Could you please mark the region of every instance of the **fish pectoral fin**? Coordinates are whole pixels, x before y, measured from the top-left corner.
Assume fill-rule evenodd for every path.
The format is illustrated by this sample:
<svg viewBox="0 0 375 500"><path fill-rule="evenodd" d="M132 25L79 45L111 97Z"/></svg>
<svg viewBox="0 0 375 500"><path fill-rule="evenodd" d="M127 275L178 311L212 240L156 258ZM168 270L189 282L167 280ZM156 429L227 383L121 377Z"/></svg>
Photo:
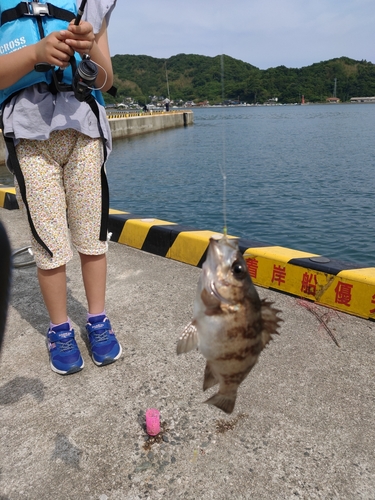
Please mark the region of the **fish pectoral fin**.
<svg viewBox="0 0 375 500"><path fill-rule="evenodd" d="M211 367L207 361L204 374L203 391L207 390L215 385L219 382L218 380L213 373Z"/></svg>
<svg viewBox="0 0 375 500"><path fill-rule="evenodd" d="M197 330L194 324L191 321L184 329L178 341L177 346L177 354L186 353L192 350L198 346L198 339Z"/></svg>
<svg viewBox="0 0 375 500"><path fill-rule="evenodd" d="M213 396L207 400L206 399L205 403L213 405L217 407L223 411L228 414L232 413L235 405L236 399L236 393L235 393L231 395L226 395L218 393Z"/></svg>

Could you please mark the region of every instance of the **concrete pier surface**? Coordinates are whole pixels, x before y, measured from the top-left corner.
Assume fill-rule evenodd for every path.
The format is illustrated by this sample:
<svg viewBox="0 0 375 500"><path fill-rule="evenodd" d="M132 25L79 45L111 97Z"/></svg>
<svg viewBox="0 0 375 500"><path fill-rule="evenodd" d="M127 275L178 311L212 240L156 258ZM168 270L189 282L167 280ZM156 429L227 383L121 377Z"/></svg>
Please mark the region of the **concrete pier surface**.
<svg viewBox="0 0 375 500"><path fill-rule="evenodd" d="M280 334L261 355L259 362L240 387L236 407L231 417L202 403L215 389L202 393L204 358L196 352L176 357L177 337L190 318L200 269L110 241L108 259L107 312L123 347L123 357L112 365L98 369L90 359L85 340L86 304L77 255L67 266L69 311L85 363L81 372L65 378L50 371L45 339L48 319L38 287L35 267L14 269L7 325L0 361L0 496L1 500L36 499L59 499L109 500L150 498L229 499L375 499L375 331L373 322L264 288L257 288L261 297L273 300L283 319ZM27 228L19 210L0 209L0 218L7 230L14 250L28 244ZM164 430L157 442L146 441L144 414L151 406L160 410ZM329 334L334 336L340 347L335 344Z"/></svg>

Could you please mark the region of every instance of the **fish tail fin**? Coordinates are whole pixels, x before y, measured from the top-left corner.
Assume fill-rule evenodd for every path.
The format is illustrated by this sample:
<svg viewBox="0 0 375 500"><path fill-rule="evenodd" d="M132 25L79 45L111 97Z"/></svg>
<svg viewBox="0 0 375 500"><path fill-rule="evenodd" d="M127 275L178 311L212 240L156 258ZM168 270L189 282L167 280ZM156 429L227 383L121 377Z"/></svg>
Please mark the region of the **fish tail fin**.
<svg viewBox="0 0 375 500"><path fill-rule="evenodd" d="M205 403L213 405L217 407L223 411L228 414L232 413L235 405L236 399L236 393L233 393L229 395L225 394L218 393L213 396L207 400L206 399Z"/></svg>
<svg viewBox="0 0 375 500"><path fill-rule="evenodd" d="M210 364L207 361L204 374L203 391L207 390L215 385L219 382L216 377L212 371Z"/></svg>

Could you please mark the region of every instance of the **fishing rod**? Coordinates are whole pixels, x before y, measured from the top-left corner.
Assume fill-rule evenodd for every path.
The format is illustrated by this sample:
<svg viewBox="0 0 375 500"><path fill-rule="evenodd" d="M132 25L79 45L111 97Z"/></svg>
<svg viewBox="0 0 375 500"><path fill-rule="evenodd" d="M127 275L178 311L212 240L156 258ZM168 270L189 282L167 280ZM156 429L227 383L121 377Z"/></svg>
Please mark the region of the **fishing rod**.
<svg viewBox="0 0 375 500"><path fill-rule="evenodd" d="M84 11L85 5L86 7L87 0L82 0L82 1L79 8L78 9L78 13L74 23L74 25L79 25L80 22Z"/></svg>

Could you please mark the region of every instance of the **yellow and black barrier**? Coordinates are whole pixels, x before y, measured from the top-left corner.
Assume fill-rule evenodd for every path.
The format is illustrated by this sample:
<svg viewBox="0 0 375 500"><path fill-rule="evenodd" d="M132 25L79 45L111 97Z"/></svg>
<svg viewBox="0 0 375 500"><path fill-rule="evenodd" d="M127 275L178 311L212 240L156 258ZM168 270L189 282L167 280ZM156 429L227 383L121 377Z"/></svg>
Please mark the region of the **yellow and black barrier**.
<svg viewBox="0 0 375 500"><path fill-rule="evenodd" d="M256 285L310 300L325 306L368 319L375 319L375 268L366 268L362 266L330 259L320 255L252 241L240 238L239 247L245 258L252 280ZM145 218L126 212L110 209L109 220L109 230L112 234L111 240L148 252L195 266L201 267L205 259L210 237L220 233L204 230L200 230L159 219ZM14 188L0 188L0 207L11 209L18 207L14 193Z"/></svg>
<svg viewBox="0 0 375 500"><path fill-rule="evenodd" d="M0 186L0 207L3 208L10 210L17 209L19 208L18 205L16 198L15 192L15 188L9 187Z"/></svg>
<svg viewBox="0 0 375 500"><path fill-rule="evenodd" d="M245 258L253 282L257 285L310 300L347 313L370 319L375 319L375 269L330 259L319 255L239 238L239 247ZM129 213L113 212L110 215L110 229L112 233L112 240L138 249L192 265L200 267L205 259L210 237L219 234L211 231L200 230L158 219L144 219Z"/></svg>

